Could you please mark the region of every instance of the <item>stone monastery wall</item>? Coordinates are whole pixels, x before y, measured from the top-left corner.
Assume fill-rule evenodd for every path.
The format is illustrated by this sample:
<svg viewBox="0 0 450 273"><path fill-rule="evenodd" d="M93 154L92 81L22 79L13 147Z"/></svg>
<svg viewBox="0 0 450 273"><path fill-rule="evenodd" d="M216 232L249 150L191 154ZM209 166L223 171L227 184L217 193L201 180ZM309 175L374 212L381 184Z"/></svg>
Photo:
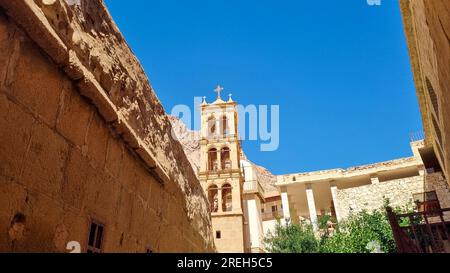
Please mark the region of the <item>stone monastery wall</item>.
<svg viewBox="0 0 450 273"><path fill-rule="evenodd" d="M408 205L412 207L414 203L413 196L415 194L430 191L435 191L441 204L441 207L446 208L450 207L450 193L445 180L440 172L438 173L428 174L425 176L420 175L411 177L387 181L346 189L338 189L337 193L338 201L338 206L336 209L339 211L342 218L348 217L351 212L356 213L365 210L371 211L372 210L383 208L385 200L388 199L391 206L394 207L398 206L401 207Z"/></svg>
<svg viewBox="0 0 450 273"><path fill-rule="evenodd" d="M85 252L92 221L104 225L102 252L195 252L214 251L208 202L179 142L171 137L171 125L144 72L109 15L102 1L96 0L66 1L62 0L0 0L0 252L66 252L67 241L78 241Z"/></svg>

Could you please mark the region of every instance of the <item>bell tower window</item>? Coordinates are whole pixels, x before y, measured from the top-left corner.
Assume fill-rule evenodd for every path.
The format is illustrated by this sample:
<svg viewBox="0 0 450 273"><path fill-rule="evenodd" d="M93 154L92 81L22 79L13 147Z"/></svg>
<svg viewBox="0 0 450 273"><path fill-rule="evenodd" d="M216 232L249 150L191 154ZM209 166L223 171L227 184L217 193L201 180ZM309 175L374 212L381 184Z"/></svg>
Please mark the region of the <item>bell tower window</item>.
<svg viewBox="0 0 450 273"><path fill-rule="evenodd" d="M224 170L230 170L232 167L230 156L230 149L227 147L223 148L222 147L221 154L221 169Z"/></svg>
<svg viewBox="0 0 450 273"><path fill-rule="evenodd" d="M208 199L210 206L210 211L213 212L218 212L219 205L218 202L218 187L215 185L211 185L208 189Z"/></svg>
<svg viewBox="0 0 450 273"><path fill-rule="evenodd" d="M213 148L208 151L208 170L211 171L218 171L218 162L217 153L217 149Z"/></svg>
<svg viewBox="0 0 450 273"><path fill-rule="evenodd" d="M216 129L217 131L216 124L216 118L215 120L214 116L210 116L207 122L207 129L208 129L207 133L209 137L214 137L216 134Z"/></svg>
<svg viewBox="0 0 450 273"><path fill-rule="evenodd" d="M224 212L228 212L232 211L232 188L230 184L224 184L222 187L222 209Z"/></svg>
<svg viewBox="0 0 450 273"><path fill-rule="evenodd" d="M221 135L224 136L224 137L229 135L228 120L226 116L225 115L222 117L221 124Z"/></svg>

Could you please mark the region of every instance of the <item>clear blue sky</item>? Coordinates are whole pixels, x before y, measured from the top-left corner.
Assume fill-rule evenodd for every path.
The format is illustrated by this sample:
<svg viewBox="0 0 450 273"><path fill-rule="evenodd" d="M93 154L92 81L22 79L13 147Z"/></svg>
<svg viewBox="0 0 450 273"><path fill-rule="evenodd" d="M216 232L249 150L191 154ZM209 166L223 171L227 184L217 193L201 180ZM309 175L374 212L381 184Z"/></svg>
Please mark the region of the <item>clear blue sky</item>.
<svg viewBox="0 0 450 273"><path fill-rule="evenodd" d="M274 152L260 152L258 142L243 142L244 150L250 159L277 174L353 166L388 160L411 155L409 144L409 133L422 130L419 108L412 78L408 54L397 0L382 0L382 5L377 7L367 5L366 0L325 1L211 0L206 1L190 0L125 1L107 0L107 6L130 46L141 62L159 98L168 112L177 104L193 105L193 97L207 95L210 102L214 97L213 89L218 82L226 88L225 92L232 91L234 99L241 104L280 104L280 148Z"/></svg>

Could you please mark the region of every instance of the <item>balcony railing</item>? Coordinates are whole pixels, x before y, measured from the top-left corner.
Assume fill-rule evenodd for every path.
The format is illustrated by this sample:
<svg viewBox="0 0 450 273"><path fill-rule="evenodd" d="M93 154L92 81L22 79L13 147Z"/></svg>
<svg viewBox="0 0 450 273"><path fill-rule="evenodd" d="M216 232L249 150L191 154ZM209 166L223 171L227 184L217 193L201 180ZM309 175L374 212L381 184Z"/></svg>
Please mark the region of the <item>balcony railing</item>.
<svg viewBox="0 0 450 273"><path fill-rule="evenodd" d="M424 140L425 136L423 131L417 131L415 132L410 132L410 141L413 142Z"/></svg>
<svg viewBox="0 0 450 273"><path fill-rule="evenodd" d="M264 192L264 190L260 183L256 180L250 180L252 181L248 181L244 182L243 189L244 193L258 193L263 194Z"/></svg>
<svg viewBox="0 0 450 273"><path fill-rule="evenodd" d="M263 221L274 220L283 218L284 216L283 212L281 211L273 211L275 212L269 211L271 212L265 212L261 213L262 222Z"/></svg>
<svg viewBox="0 0 450 273"><path fill-rule="evenodd" d="M240 171L240 169L234 169L231 168L227 169L219 169L213 170L201 171L200 170L199 175L212 176L216 175L218 176L227 175L231 175L234 173L239 173Z"/></svg>
<svg viewBox="0 0 450 273"><path fill-rule="evenodd" d="M405 214L396 214L389 206L387 209L388 218L392 229L398 252L403 253L450 253L450 222L445 220L446 216L445 213L450 213L450 208L443 209L439 209L434 205L421 207L424 208L428 208L428 210Z"/></svg>

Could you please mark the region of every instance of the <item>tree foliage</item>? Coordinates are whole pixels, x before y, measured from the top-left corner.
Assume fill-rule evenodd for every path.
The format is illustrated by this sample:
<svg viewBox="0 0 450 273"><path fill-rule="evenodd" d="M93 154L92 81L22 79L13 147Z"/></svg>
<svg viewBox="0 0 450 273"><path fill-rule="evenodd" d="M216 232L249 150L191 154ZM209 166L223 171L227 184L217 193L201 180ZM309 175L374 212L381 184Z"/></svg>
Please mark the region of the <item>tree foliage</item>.
<svg viewBox="0 0 450 273"><path fill-rule="evenodd" d="M265 240L266 246L269 252L274 253L316 253L320 250L319 246L319 242L316 238L311 225L305 223L295 224L287 223L283 225L279 220L273 233L269 232L268 236Z"/></svg>
<svg viewBox="0 0 450 273"><path fill-rule="evenodd" d="M339 225L333 235L320 238L321 244L321 252L330 253L366 253L372 251L368 247L370 243L375 242L379 244L383 252L387 253L391 253L396 251L395 243L390 225L387 219L386 213L382 210L375 210L370 213L366 211L363 211L350 217Z"/></svg>
<svg viewBox="0 0 450 273"><path fill-rule="evenodd" d="M329 232L326 224L331 219L319 219L318 223L321 232L314 233L311 225L305 222L297 224L291 223L283 224L279 221L273 233L269 233L265 240L266 247L269 252L276 253L363 253L373 252L371 245L379 245L382 252L389 253L396 252L396 247L391 228L387 219L386 213L384 209L379 209L371 212L365 211L352 215L337 225L333 232Z"/></svg>

